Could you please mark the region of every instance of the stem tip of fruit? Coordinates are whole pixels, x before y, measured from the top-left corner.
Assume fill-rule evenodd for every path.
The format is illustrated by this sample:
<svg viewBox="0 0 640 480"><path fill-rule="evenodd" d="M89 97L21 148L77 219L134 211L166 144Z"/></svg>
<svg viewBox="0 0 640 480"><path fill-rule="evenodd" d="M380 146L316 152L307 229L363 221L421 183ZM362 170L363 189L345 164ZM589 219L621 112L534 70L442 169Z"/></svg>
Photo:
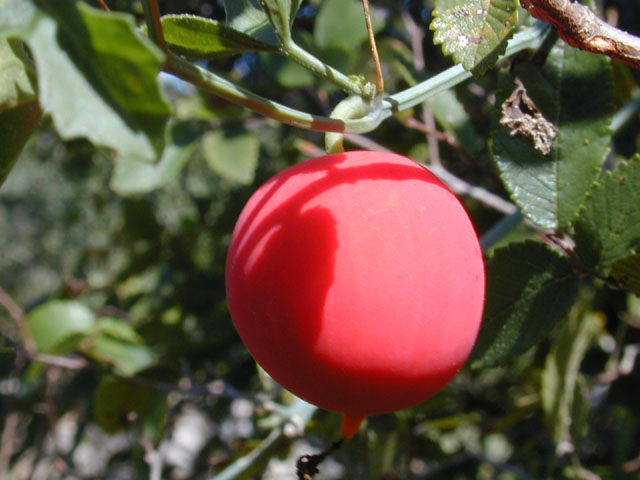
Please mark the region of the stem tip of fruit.
<svg viewBox="0 0 640 480"><path fill-rule="evenodd" d="M352 416L347 414L343 414L341 431L343 439L347 440L351 439L356 433L365 417L363 416Z"/></svg>

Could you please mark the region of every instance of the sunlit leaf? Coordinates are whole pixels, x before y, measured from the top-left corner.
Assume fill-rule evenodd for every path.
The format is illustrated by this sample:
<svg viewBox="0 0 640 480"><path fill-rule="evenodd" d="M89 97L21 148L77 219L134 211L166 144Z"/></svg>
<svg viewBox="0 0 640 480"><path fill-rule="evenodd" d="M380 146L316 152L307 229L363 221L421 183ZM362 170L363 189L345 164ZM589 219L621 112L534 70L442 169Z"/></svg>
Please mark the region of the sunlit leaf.
<svg viewBox="0 0 640 480"><path fill-rule="evenodd" d="M56 354L65 353L73 350L77 344L91 334L95 325L95 315L88 307L79 302L67 300L55 300L46 303L32 310L27 316L27 322L29 330L38 350L45 353L52 353Z"/></svg>
<svg viewBox="0 0 640 480"><path fill-rule="evenodd" d="M594 185L587 198L574 223L576 247L575 253L587 267L595 267L607 275L613 263L636 253L636 249L640 246L640 179L640 156L636 156L631 161L620 164L614 171L610 171ZM626 268L623 263L617 266L617 274L623 275Z"/></svg>
<svg viewBox="0 0 640 480"><path fill-rule="evenodd" d="M116 373L125 376L131 376L155 364L155 357L151 349L145 344L143 339L133 328L130 324L120 319L109 317L103 317L98 320L97 327L98 333L92 340L85 352L102 362L113 366Z"/></svg>
<svg viewBox="0 0 640 480"><path fill-rule="evenodd" d="M31 102L35 100L37 95L33 68L26 56L22 42L15 40L9 40L0 38L0 112L6 109L13 108L27 102Z"/></svg>
<svg viewBox="0 0 640 480"><path fill-rule="evenodd" d="M455 63L461 63L465 69L477 75L484 73L487 69L495 65L498 58L506 49L507 40L511 37L513 30L518 18L518 0L435 0L434 19L429 27L435 31L434 40L435 44L442 44L443 53L453 55Z"/></svg>
<svg viewBox="0 0 640 480"><path fill-rule="evenodd" d="M0 0L0 12L3 12L0 16L0 36L4 37L19 36L31 28L38 17L38 11L33 2L28 0Z"/></svg>
<svg viewBox="0 0 640 480"><path fill-rule="evenodd" d="M214 20L192 15L167 15L162 18L163 34L171 50L191 60L198 60L216 58L221 56L253 51L274 51L275 47L271 44L263 42Z"/></svg>
<svg viewBox="0 0 640 480"><path fill-rule="evenodd" d="M137 32L133 17L122 13L108 13L89 7L85 3L63 0L53 4L43 0L23 0L32 5L32 20L24 24L20 35L30 47L37 70L40 105L50 115L59 134L66 139L85 137L97 145L109 147L122 154L135 155L147 161L155 160L162 148L164 126L170 112L168 105L161 95L156 78L164 58L162 53L151 42Z"/></svg>

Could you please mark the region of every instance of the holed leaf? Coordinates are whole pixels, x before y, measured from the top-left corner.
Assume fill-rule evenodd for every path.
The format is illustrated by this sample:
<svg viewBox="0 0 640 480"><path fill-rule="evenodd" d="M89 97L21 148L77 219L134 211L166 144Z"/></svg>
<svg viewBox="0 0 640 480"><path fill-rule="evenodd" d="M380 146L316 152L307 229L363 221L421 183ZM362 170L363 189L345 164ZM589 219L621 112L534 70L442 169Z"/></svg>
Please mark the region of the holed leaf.
<svg viewBox="0 0 640 480"><path fill-rule="evenodd" d="M192 15L166 15L161 18L165 39L172 51L184 56L190 60L198 60L215 58L224 55L237 54L252 51L273 51L277 49L271 44L263 42L214 20Z"/></svg>
<svg viewBox="0 0 640 480"><path fill-rule="evenodd" d="M489 68L494 66L499 56L505 51L508 40L512 34L518 18L518 0L436 0L436 7L434 11L434 19L429 28L435 31L434 40L435 44L442 44L443 53L453 55L455 63L461 63L466 70L478 75L482 74Z"/></svg>
<svg viewBox="0 0 640 480"><path fill-rule="evenodd" d="M515 77L506 74L500 79L501 89L497 103L500 107L508 96L518 88L522 88L530 101L521 109L525 115L529 112L531 128L535 130L536 122L547 121L557 129L557 137L551 143L551 152L545 155L538 149L530 137L545 131L542 127L528 136L524 131L512 130L513 135L503 126L498 124L499 111L495 116L491 142L492 151L505 186L526 217L543 228L554 229L567 226L574 217L584 200L586 193L597 178L609 148L612 92L610 63L607 58L578 50L559 42L551 50L545 63L541 68L529 63L519 63L514 70ZM540 116L531 115L532 105L540 112Z"/></svg>
<svg viewBox="0 0 640 480"><path fill-rule="evenodd" d="M477 368L495 366L525 352L543 338L565 314L571 306L577 293L578 281L569 261L541 243L528 241L518 244L513 244L497 250L487 264L487 296L483 324L472 357L472 367Z"/></svg>
<svg viewBox="0 0 640 480"><path fill-rule="evenodd" d="M640 178L640 154L627 162L622 163L613 171L607 172L602 179L595 183L573 224L575 231L575 253L585 266L599 269L603 274L608 274L613 264L633 254L640 245ZM616 270L616 275L624 275L625 263L620 263Z"/></svg>

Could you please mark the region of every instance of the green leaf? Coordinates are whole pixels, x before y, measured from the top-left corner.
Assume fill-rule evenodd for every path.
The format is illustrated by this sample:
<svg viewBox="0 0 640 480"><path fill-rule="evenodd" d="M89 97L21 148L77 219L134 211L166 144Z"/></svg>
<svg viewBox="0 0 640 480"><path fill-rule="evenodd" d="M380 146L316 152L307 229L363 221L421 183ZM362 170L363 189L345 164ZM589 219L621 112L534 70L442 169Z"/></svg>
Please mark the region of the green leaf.
<svg viewBox="0 0 640 480"><path fill-rule="evenodd" d="M475 75L481 75L489 68L494 66L499 56L505 51L508 40L511 36L518 18L518 0L436 0L433 20L429 28L435 31L434 38L434 43L442 45L443 52L447 55L452 54L455 63L461 63L466 70L471 72Z"/></svg>
<svg viewBox="0 0 640 480"><path fill-rule="evenodd" d="M428 99L427 103L434 116L440 125L457 140L461 147L466 151L470 153L480 153L485 147L485 142L476 131L463 105L457 98L455 94L452 90L445 90L440 93Z"/></svg>
<svg viewBox="0 0 640 480"><path fill-rule="evenodd" d="M27 55L24 44L20 40L0 38L0 186L4 182L27 141L37 125L42 115L40 108L37 102L37 93L34 67Z"/></svg>
<svg viewBox="0 0 640 480"><path fill-rule="evenodd" d="M246 185L252 183L259 156L259 140L255 134L245 131L227 131L216 130L209 132L203 137L202 146L203 155L210 168L223 178L231 182Z"/></svg>
<svg viewBox="0 0 640 480"><path fill-rule="evenodd" d="M134 344L138 344L140 345L144 344L144 340L129 323L119 318L113 317L102 317L98 319L96 327L99 333L113 338L119 340Z"/></svg>
<svg viewBox="0 0 640 480"><path fill-rule="evenodd" d="M0 38L0 112L4 110L16 107L24 103L34 101L37 95L33 67L27 58L23 43L16 40L9 40Z"/></svg>
<svg viewBox="0 0 640 480"><path fill-rule="evenodd" d="M116 159L115 168L110 183L112 189L121 195L133 195L146 193L162 187L172 180L175 179L184 166L193 155L197 146L196 140L199 133L193 128L189 122L171 122L167 130L165 140L165 147L159 162L155 164L150 164L134 156L121 156Z"/></svg>
<svg viewBox="0 0 640 480"><path fill-rule="evenodd" d="M364 14L361 3L350 0L325 0L321 5L314 24L314 39L317 46L322 49L351 49L358 46L367 40L368 36ZM384 26L373 10L371 16L374 32L378 32Z"/></svg>
<svg viewBox="0 0 640 480"><path fill-rule="evenodd" d="M102 12L83 3L64 0L54 3L43 0L23 0L39 7L33 21L21 36L28 44L33 54L38 75L38 83L41 107L52 116L55 127L64 139L86 137L95 144L109 147L124 155L135 155L148 161L154 161L162 150L163 132L170 110L159 89L156 78L165 56L149 40L138 33L132 17L126 14Z"/></svg>
<svg viewBox="0 0 640 480"><path fill-rule="evenodd" d="M610 275L624 288L638 296L640 296L640 253L635 254L618 260L612 264Z"/></svg>
<svg viewBox="0 0 640 480"><path fill-rule="evenodd" d="M557 129L557 138L552 142L550 154L545 155L535 148L532 140L523 133L512 134L497 122L500 113L496 113L491 142L492 151L505 186L526 217L543 228L555 229L567 226L579 209L593 181L597 179L601 167L606 157L611 139L610 131L612 90L610 63L606 57L587 53L558 42L551 50L544 66L538 67L530 63L521 63L516 66L515 73L526 93L543 118ZM513 77L505 74L500 81L501 91L497 102L500 106L517 87ZM527 118L537 130L543 120L530 113ZM530 104L521 106L523 112L531 112Z"/></svg>
<svg viewBox="0 0 640 480"><path fill-rule="evenodd" d="M277 49L271 44L265 43L214 20L192 15L167 15L161 18L165 39L171 50L193 61L197 60L217 58L223 55L230 55L253 51L273 51Z"/></svg>
<svg viewBox="0 0 640 480"><path fill-rule="evenodd" d="M100 361L113 366L116 373L125 376L131 376L155 364L155 357L152 351L144 342L131 325L120 319L109 317L103 317L98 320L97 328L99 332L85 352Z"/></svg>
<svg viewBox="0 0 640 480"><path fill-rule="evenodd" d="M636 156L628 162L623 162L613 171L607 172L602 179L595 183L574 223L575 253L585 266L598 268L606 276L614 263L636 253L635 249L640 245L640 168L640 154ZM624 276L624 272L629 264L623 262L617 266L617 273Z"/></svg>
<svg viewBox="0 0 640 480"><path fill-rule="evenodd" d="M276 33L280 39L284 41L291 38L291 27L302 0L259 0L260 4L265 12Z"/></svg>
<svg viewBox="0 0 640 480"><path fill-rule="evenodd" d="M93 411L95 422L108 433L114 433L131 427L135 425L150 423L156 423L166 410L165 395L147 386L111 376L106 376L100 382L93 396Z"/></svg>
<svg viewBox="0 0 640 480"><path fill-rule="evenodd" d="M95 325L95 317L92 311L83 304L76 301L64 300L53 300L33 309L27 316L27 325L38 350L45 353L59 354L69 352L75 349L76 345L92 333Z"/></svg>
<svg viewBox="0 0 640 480"><path fill-rule="evenodd" d="M91 348L86 352L98 360L113 366L115 373L126 377L135 375L139 372L148 368L155 364L155 357L152 351L148 346L129 343L106 335L101 335L94 339Z"/></svg>
<svg viewBox="0 0 640 480"><path fill-rule="evenodd" d="M497 249L495 255L487 262L487 296L483 324L474 350L471 357L473 368L489 367L501 364L516 356L525 352L548 334L555 325L569 310L577 293L578 279L572 269L570 262L543 244L529 241Z"/></svg>
<svg viewBox="0 0 640 480"><path fill-rule="evenodd" d="M0 187L10 172L28 140L38 124L42 114L39 106L36 101L32 101L20 105L14 108L0 112Z"/></svg>
<svg viewBox="0 0 640 480"><path fill-rule="evenodd" d="M580 366L589 346L599 329L599 320L597 314L584 312L578 308L574 308L556 338L547 357L541 380L541 397L546 422L556 443L568 442L572 443L585 433L584 418L588 404L583 397L583 392L580 371Z"/></svg>
<svg viewBox="0 0 640 480"><path fill-rule="evenodd" d="M37 15L37 10L33 2L25 0L0 0L0 12L3 12L0 16L0 37L7 37L16 36L22 34L28 29L32 27Z"/></svg>
<svg viewBox="0 0 640 480"><path fill-rule="evenodd" d="M226 22L229 27L269 44L276 45L281 44L265 12L261 7L258 0L224 0L224 5L226 16Z"/></svg>

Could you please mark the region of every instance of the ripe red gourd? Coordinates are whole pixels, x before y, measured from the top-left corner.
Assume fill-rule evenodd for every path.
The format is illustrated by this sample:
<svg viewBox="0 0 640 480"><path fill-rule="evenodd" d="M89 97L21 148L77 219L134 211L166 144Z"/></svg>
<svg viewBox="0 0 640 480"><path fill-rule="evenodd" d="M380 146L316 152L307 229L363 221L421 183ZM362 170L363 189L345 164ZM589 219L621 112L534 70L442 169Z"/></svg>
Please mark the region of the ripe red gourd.
<svg viewBox="0 0 640 480"><path fill-rule="evenodd" d="M285 169L262 186L250 199L235 225L227 260L226 276L228 301L233 323L254 359L280 384L298 396L322 408L343 414L343 437L352 437L364 417L409 408L426 400L443 388L463 366L476 339L484 305L484 266L475 230L459 200L429 171L405 157L388 153L354 151L316 158Z"/></svg>

